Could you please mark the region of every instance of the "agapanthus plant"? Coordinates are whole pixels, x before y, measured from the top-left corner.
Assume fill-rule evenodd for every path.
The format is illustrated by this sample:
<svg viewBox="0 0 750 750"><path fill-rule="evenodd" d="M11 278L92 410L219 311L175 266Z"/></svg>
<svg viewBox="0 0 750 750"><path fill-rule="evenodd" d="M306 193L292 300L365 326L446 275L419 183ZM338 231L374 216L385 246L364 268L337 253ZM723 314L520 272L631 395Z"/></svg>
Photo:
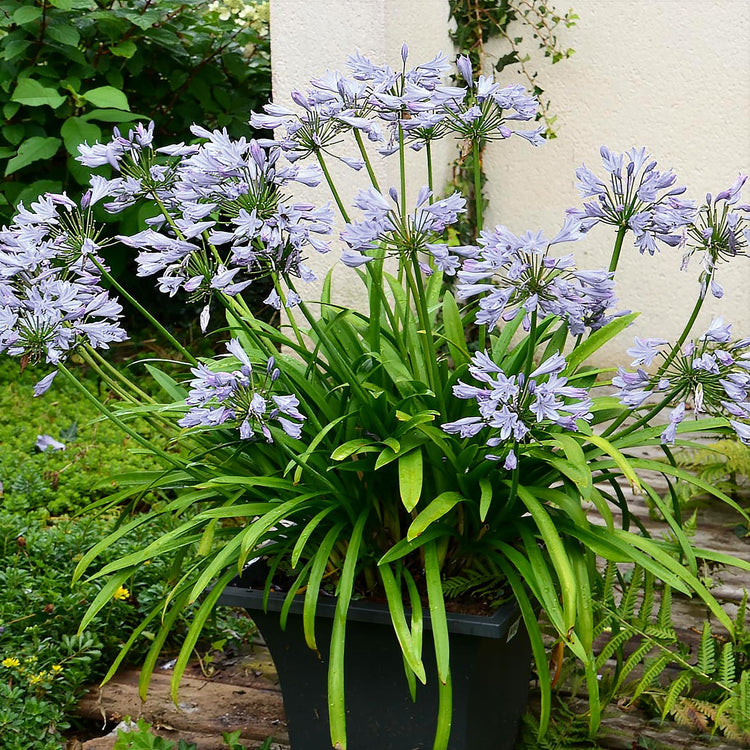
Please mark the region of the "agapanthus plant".
<svg viewBox="0 0 750 750"><path fill-rule="evenodd" d="M201 602L173 674L174 695L201 628L224 585L252 559L266 560L269 579L287 586L287 602L303 599L305 639L316 649L315 613L321 589L337 597L330 658L329 717L332 747L346 748L343 657L348 606L353 596L386 599L409 681L425 679L419 609L430 610L441 710L435 727L434 750L448 748L451 711L450 646L445 607L451 582L479 570L493 573L489 606L505 595L516 601L531 639L542 694L541 733L549 720L551 677L537 616L542 608L559 642L585 664L592 731L600 717L592 599L597 556L616 563L634 562L682 593L698 595L732 634L732 622L698 578L697 558L727 562L725 556L693 549L678 519L639 472L643 468L683 478L685 471L631 454L634 446L689 442L704 433L748 437L747 339L733 342L719 321L685 349L699 305L676 343L641 339L631 351L637 371L594 369L591 358L634 320L614 300L614 274L626 231L632 230L642 252L698 241L714 263L741 254L739 184L697 214L671 172L659 172L644 150L619 155L602 148L608 184L583 167L578 174L583 193L595 201L571 212L552 241L535 230L517 236L503 226L484 229L478 193L478 246L453 246L446 231L467 208L460 193L440 198L433 183L430 141L442 137L467 139L472 150L487 138L507 139L513 122L534 119L534 100L526 93L474 75L464 56L457 60L466 88L447 85L448 62L443 55L409 69L406 47L396 69L353 54L348 76L330 71L293 96L295 107L272 103L252 122L279 130L275 141L253 141L194 126L195 143L155 146L150 125L80 149L83 164L111 167L114 177L95 176L80 208L63 196L46 196L0 233L0 341L5 351L57 367L80 389L66 361L75 348L121 400L98 407L165 464L163 475L144 471L142 487L167 493L171 501L119 528L116 536L172 510L183 515L174 529L145 548L92 573L105 582L84 618L84 627L145 560L176 554L177 585L134 635L156 628L144 678L144 686L172 621L192 602ZM185 294L208 325L207 304L226 309L227 355L199 360L116 283L99 257L92 205L113 212L142 201L151 208L140 231L118 240L134 252L141 276L153 277L166 295ZM139 308L181 358L169 373L147 365L165 394L159 404L95 351L125 336L118 324L120 308L111 289ZM312 279L304 256L331 249L361 282L367 312L338 306L330 276L314 306L297 289L297 279ZM572 255L556 252L599 222L619 228L608 269L578 270ZM673 532L672 542L631 531L621 483L647 491ZM271 305L298 308L279 329L258 321L242 295L260 276L272 280ZM349 206L330 176L329 157L365 168L362 187ZM399 188L380 187L366 142L400 161ZM426 180L407 179L405 148L424 145ZM309 204L285 195L295 182L318 188L318 198ZM158 445L135 429L135 416L169 440ZM89 569L108 538L82 557L75 577ZM332 200L340 214L344 230L334 239ZM723 492L692 478L696 485L734 506ZM586 518L589 502L602 514L604 527ZM137 489L132 475L113 503ZM622 526L616 525L610 506L623 510ZM522 135L536 145L541 141L534 130ZM683 418L690 405L701 418ZM619 386L622 403L608 394Z"/></svg>

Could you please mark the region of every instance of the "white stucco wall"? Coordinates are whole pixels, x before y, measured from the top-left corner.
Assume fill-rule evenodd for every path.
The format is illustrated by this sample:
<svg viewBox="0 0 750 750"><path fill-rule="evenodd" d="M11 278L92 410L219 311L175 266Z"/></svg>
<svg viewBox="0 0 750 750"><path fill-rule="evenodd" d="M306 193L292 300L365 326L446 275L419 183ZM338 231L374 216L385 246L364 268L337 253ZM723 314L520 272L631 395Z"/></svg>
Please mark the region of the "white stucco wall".
<svg viewBox="0 0 750 750"><path fill-rule="evenodd" d="M750 4L744 0L570 0L580 19L575 28L560 32L576 54L553 67L539 62L539 81L557 116L557 138L536 149L514 139L489 145L485 159L489 201L488 222L505 224L514 231L541 228L552 234L560 227L566 207L581 204L574 183L574 169L583 162L601 173L598 149L603 143L617 151L646 146L663 170L672 167L692 198L700 203L707 192L715 194L731 186L740 171L746 174L750 165ZM623 307L643 312L630 330L631 334L677 338L696 299L698 263L680 273L681 250L666 248L657 257L642 256L626 238L618 280L618 296ZM750 335L750 258L738 258L733 264L718 268L717 279L726 290L722 300L708 299L695 330L700 330L715 314L735 322L734 334ZM615 238L611 227L598 226L574 248L579 267L605 267ZM606 356L615 361L621 360L621 344L609 348ZM743 201L750 204L750 184L744 190ZM489 52L501 51L497 44Z"/></svg>
<svg viewBox="0 0 750 750"><path fill-rule="evenodd" d="M485 224L503 223L515 231L542 228L551 235L559 228L566 208L581 203L574 186L574 169L584 161L593 169L599 166L598 148L602 143L617 151L646 145L663 169L672 167L697 201L708 191L714 194L728 187L740 172L750 169L750 4L745 0L570 0L580 19L574 29L561 31L566 45L577 50L571 59L552 66L539 61L539 80L557 115L558 138L537 149L518 139L490 144L485 156L490 204ZM447 32L448 0L271 0L271 36L275 100L284 102L292 88L303 88L309 79L327 68L342 69L347 55L356 48L376 60L397 61L402 41L408 41L414 60L427 59L440 49L452 54ZM655 257L642 257L627 240L617 287L622 306L643 312L631 333L676 338L695 299L698 265L680 274L681 251L668 249ZM750 259L738 259L733 265L720 267L717 278L726 290L723 300L708 300L698 325L709 322L713 313L735 322L735 334L750 335ZM609 227L599 226L575 248L580 268L606 266L614 236ZM344 269L337 277L337 299L345 305L356 305L361 288ZM366 176L337 169L346 196L365 184ZM397 184L396 162L392 160L378 164L382 185ZM313 261L320 271L336 260L337 251ZM606 351L606 358L620 362L624 341ZM504 84L523 79L507 71L502 76ZM501 48L490 44L488 67ZM453 154L445 150L442 163L447 164ZM745 202L750 202L750 187L745 188ZM568 0L556 4L568 8Z"/></svg>

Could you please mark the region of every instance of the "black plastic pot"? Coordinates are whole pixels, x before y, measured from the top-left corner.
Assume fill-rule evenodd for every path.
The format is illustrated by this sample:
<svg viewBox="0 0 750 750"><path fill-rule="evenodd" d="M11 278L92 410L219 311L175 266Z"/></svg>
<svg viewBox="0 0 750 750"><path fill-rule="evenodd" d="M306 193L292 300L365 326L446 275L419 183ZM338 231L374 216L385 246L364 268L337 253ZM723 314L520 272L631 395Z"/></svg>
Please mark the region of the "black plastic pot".
<svg viewBox="0 0 750 750"><path fill-rule="evenodd" d="M418 681L416 703L411 700L400 650L386 606L354 600L349 607L345 656L345 677L348 750L432 750L438 708L437 681L429 618L426 612L423 654L428 683L423 687ZM450 750L511 750L515 745L520 719L526 709L531 660L529 639L517 609L508 605L489 617L449 613L453 710ZM321 659L305 645L302 621L302 596L292 604L285 632L280 629L279 614L285 595L271 591L267 612L263 612L263 590L249 587L247 574L230 582L217 603L247 609L269 647L280 680L292 750L331 750L327 701L327 658L336 600L320 598L317 609L316 636Z"/></svg>

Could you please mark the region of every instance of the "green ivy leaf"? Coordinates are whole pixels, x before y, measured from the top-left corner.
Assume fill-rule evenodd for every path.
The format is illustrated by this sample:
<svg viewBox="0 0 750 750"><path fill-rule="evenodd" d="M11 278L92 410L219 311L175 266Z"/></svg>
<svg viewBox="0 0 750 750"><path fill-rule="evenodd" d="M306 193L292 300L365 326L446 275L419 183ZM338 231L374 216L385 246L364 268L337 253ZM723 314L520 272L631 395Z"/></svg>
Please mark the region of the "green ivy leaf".
<svg viewBox="0 0 750 750"><path fill-rule="evenodd" d="M51 137L34 136L22 142L16 156L10 159L6 168L5 175L7 176L28 165L36 161L52 157L57 151L61 143L61 138Z"/></svg>
<svg viewBox="0 0 750 750"><path fill-rule="evenodd" d="M24 78L19 81L10 100L29 106L40 106L47 105L55 109L65 102L66 97L60 94L56 89L43 86L39 81L29 78Z"/></svg>
<svg viewBox="0 0 750 750"><path fill-rule="evenodd" d="M77 46L80 40L80 35L76 28L71 25L65 24L63 25L51 25L47 28L46 35L50 38L61 43L62 44L75 47Z"/></svg>
<svg viewBox="0 0 750 750"><path fill-rule="evenodd" d="M120 110L129 110L130 108L125 94L120 90L111 86L103 86L91 90L82 94L82 97L98 108L112 108Z"/></svg>
<svg viewBox="0 0 750 750"><path fill-rule="evenodd" d="M74 156L78 155L78 146L87 141L90 145L97 141L101 140L102 133L100 128L95 124L87 122L81 118L77 117L73 117L66 119L60 130L67 152Z"/></svg>
<svg viewBox="0 0 750 750"><path fill-rule="evenodd" d="M42 14L42 10L39 6L23 6L17 9L13 14L13 22L18 25L21 25L32 22L39 18Z"/></svg>
<svg viewBox="0 0 750 750"><path fill-rule="evenodd" d="M113 55L129 59L134 55L137 50L136 44L130 40L125 40L111 47L110 46L110 51Z"/></svg>

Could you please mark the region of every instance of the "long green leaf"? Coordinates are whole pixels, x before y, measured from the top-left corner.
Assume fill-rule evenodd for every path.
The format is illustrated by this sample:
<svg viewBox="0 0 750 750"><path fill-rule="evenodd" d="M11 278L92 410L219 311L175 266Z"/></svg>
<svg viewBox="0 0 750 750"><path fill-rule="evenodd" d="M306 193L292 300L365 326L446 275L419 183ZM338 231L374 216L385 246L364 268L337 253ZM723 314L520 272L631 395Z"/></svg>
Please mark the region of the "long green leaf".
<svg viewBox="0 0 750 750"><path fill-rule="evenodd" d="M444 684L448 681L450 668L450 650L446 611L442 587L439 561L436 542L431 542L424 545L425 559L425 579L427 590L438 675L440 682Z"/></svg>
<svg viewBox="0 0 750 750"><path fill-rule="evenodd" d="M398 459L399 488L401 500L407 511L411 512L417 505L421 497L423 478L423 458L421 448L416 448Z"/></svg>
<svg viewBox="0 0 750 750"><path fill-rule="evenodd" d="M432 500L425 509L420 512L411 524L407 532L407 540L412 541L422 534L433 523L438 520L451 510L459 503L466 500L459 492L448 491L442 493Z"/></svg>
<svg viewBox="0 0 750 750"><path fill-rule="evenodd" d="M330 733L333 746L346 750L346 724L344 670L345 642L347 615L352 593L364 528L368 517L369 507L358 517L351 534L337 591L337 599L332 631L329 657L328 680L328 700Z"/></svg>
<svg viewBox="0 0 750 750"><path fill-rule="evenodd" d="M639 313L633 313L616 318L609 323L593 333L572 350L566 357L568 364L565 374L573 373L580 365L589 360L591 355L626 328L638 317Z"/></svg>
<svg viewBox="0 0 750 750"><path fill-rule="evenodd" d="M387 600L392 623L399 643L405 659L409 667L419 679L422 684L426 684L426 672L420 654L415 647L410 629L407 625L401 590L397 583L389 565L382 565L379 569Z"/></svg>
<svg viewBox="0 0 750 750"><path fill-rule="evenodd" d="M321 582L329 561L330 554L338 540L345 525L342 521L329 530L312 560L312 564L303 607L303 626L306 642L309 648L318 652L315 634L315 619Z"/></svg>
<svg viewBox="0 0 750 750"><path fill-rule="evenodd" d="M178 691L180 682L201 632L206 621L214 610L217 601L234 574L234 570L229 570L217 580L213 588L206 597L193 617L174 667L170 685L170 692L173 702L178 706Z"/></svg>

